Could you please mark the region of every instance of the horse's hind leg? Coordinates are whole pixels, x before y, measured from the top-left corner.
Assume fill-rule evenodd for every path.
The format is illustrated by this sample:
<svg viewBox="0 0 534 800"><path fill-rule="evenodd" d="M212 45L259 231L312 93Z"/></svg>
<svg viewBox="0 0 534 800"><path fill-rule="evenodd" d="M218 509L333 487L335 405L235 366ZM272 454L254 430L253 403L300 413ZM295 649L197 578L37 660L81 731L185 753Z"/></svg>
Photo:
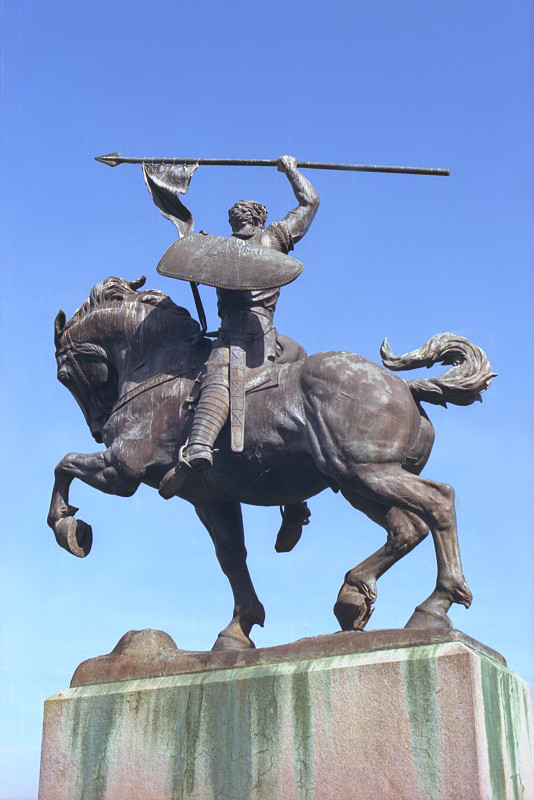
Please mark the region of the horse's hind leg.
<svg viewBox="0 0 534 800"><path fill-rule="evenodd" d="M265 611L255 592L246 563L246 552L240 503L213 502L195 506L196 513L207 529L214 543L219 564L230 583L234 598L234 608L232 621L220 632L212 650L246 649L255 647L249 635L254 624L264 625Z"/></svg>
<svg viewBox="0 0 534 800"><path fill-rule="evenodd" d="M414 548L428 533L428 526L416 515L397 507L387 508L359 501L356 507L365 513L372 520L386 529L388 536L387 543L373 554L347 573L334 607L334 612L342 630L362 630L367 623L374 608L373 603L376 599L376 581L395 563Z"/></svg>
<svg viewBox="0 0 534 800"><path fill-rule="evenodd" d="M418 608L408 623L409 627L450 627L451 623L446 614L453 602L469 607L472 596L463 575L457 537L454 492L450 486L432 481L409 473L396 464L372 464L355 466L349 483L345 475L343 488L346 496L357 495L382 505L396 506L419 516L429 527L433 537L437 561L437 580L435 590Z"/></svg>

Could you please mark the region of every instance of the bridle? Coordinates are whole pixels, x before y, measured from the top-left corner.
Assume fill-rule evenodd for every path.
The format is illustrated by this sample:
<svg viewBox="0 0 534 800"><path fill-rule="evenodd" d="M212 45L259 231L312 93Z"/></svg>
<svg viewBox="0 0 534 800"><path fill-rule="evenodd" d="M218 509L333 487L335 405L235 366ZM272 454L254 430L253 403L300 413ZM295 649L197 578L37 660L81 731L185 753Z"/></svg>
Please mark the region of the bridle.
<svg viewBox="0 0 534 800"><path fill-rule="evenodd" d="M191 374L191 368L183 369L172 374L160 373L144 381L129 391L117 398L111 409L101 399L87 378L77 360L76 349L79 354L96 357L100 354L94 351L101 350L102 356L106 356L105 351L96 345L85 345L80 343L75 346L68 330L61 333L62 346L56 349L56 357L65 357L84 387L88 390L98 410L106 419L106 423L112 415L136 397L144 392L162 384ZM196 377L197 369L193 377Z"/></svg>
<svg viewBox="0 0 534 800"><path fill-rule="evenodd" d="M84 387L88 392L92 402L96 405L97 411L102 413L107 419L110 415L109 410L87 378L78 361L72 338L68 330L61 332L62 346L56 349L56 358L61 357L65 357ZM101 351L102 355L106 356L105 351L96 345L90 345L78 344L77 349L80 354L94 357L98 357L97 349Z"/></svg>

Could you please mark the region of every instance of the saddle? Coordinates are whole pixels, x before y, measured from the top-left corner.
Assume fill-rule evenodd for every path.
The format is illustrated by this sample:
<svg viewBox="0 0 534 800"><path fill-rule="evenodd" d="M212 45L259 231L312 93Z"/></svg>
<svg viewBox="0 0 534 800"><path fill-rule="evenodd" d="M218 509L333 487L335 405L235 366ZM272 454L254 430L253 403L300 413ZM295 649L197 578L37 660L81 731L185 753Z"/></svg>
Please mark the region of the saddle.
<svg viewBox="0 0 534 800"><path fill-rule="evenodd" d="M279 383L279 374L282 364L269 364L254 368L246 368L246 351L238 345L232 344L230 348L229 380L230 408L231 448L233 452L242 452L244 445L245 408L245 395L255 392L277 387ZM199 374L186 401L187 406L192 409L198 400L201 389L201 378Z"/></svg>
<svg viewBox="0 0 534 800"><path fill-rule="evenodd" d="M231 433L231 448L233 452L242 452L244 445L244 433L246 408L245 399L247 394L258 391L273 388L279 385L279 374L281 366L305 358L307 354L304 348L297 342L283 334L277 334L277 343L281 351L275 362L266 361L260 367L246 367L246 353L247 337L234 336L229 346L230 353L228 378L229 382L230 408L229 414ZM195 406L201 392L202 378L201 370L196 379L190 394L186 399L185 404L191 409Z"/></svg>

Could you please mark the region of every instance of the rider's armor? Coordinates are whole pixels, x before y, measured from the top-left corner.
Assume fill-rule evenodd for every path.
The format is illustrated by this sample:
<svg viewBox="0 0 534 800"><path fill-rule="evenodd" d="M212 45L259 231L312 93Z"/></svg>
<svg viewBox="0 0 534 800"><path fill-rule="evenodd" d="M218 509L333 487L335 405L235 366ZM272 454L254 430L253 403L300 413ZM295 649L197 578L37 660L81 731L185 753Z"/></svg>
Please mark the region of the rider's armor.
<svg viewBox="0 0 534 800"><path fill-rule="evenodd" d="M221 324L209 358L200 376L201 390L187 444L182 453L183 460L198 469L207 468L212 464L213 446L228 416L229 408L229 379L230 349L234 346L239 346L245 351L247 368L258 367L267 362L274 362L281 352L273 317L280 290L276 288L257 290L230 290L217 288L218 310ZM284 222L270 224L266 231L258 230L248 237L233 233L234 238L240 238L261 245L267 240L270 246L286 255L293 247L292 238Z"/></svg>

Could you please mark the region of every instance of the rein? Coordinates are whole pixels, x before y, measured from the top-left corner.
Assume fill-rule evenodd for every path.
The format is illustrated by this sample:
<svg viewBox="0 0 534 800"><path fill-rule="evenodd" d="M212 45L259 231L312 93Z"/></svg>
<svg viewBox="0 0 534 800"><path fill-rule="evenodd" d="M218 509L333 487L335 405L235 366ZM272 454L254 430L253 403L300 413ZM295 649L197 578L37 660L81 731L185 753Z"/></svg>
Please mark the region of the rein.
<svg viewBox="0 0 534 800"><path fill-rule="evenodd" d="M165 383L185 376L190 373L191 369L176 372L171 375L167 373L160 373L142 382L118 398L113 405L110 411L95 391L78 362L73 341L68 331L64 331L62 335L63 343L56 351L56 357L65 355L72 366L75 373L92 397L93 401L104 414L107 422L116 412L142 393ZM87 352L88 356L98 356L93 352ZM84 345L77 344L78 351Z"/></svg>
<svg viewBox="0 0 534 800"><path fill-rule="evenodd" d="M172 375L160 373L144 381L118 398L111 410L108 419L120 409L136 397L149 390L165 383L177 379L186 375L189 371L183 371Z"/></svg>

